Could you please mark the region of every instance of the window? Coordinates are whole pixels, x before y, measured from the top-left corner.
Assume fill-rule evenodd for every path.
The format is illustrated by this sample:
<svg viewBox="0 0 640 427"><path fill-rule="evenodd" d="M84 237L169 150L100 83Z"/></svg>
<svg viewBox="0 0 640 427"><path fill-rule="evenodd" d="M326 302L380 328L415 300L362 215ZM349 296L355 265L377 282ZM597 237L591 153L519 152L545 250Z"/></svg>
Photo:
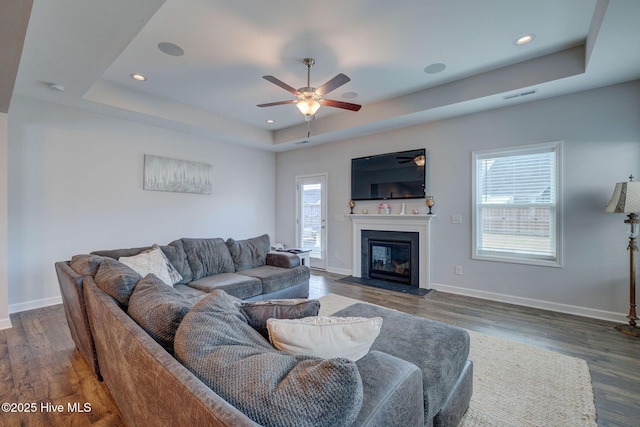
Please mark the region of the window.
<svg viewBox="0 0 640 427"><path fill-rule="evenodd" d="M561 142L554 142L507 149L473 152L473 258L489 260L561 267Z"/></svg>

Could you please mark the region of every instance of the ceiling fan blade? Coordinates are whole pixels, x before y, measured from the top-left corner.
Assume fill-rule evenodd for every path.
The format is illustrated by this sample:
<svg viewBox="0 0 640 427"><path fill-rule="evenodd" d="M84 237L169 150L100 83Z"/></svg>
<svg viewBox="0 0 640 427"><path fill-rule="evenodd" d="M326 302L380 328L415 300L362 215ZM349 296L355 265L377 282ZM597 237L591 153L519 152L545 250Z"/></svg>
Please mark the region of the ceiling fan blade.
<svg viewBox="0 0 640 427"><path fill-rule="evenodd" d="M358 111L361 109L361 105L339 101L327 99L322 100L322 105L350 110L353 111Z"/></svg>
<svg viewBox="0 0 640 427"><path fill-rule="evenodd" d="M291 104L297 102L297 100L286 100L288 101L271 102L273 103L259 104L256 106L260 107L267 107L279 105Z"/></svg>
<svg viewBox="0 0 640 427"><path fill-rule="evenodd" d="M347 83L351 80L349 77L344 74L340 73L320 87L316 91L319 95L323 96L328 93Z"/></svg>
<svg viewBox="0 0 640 427"><path fill-rule="evenodd" d="M295 95L300 95L300 92L296 89L283 82L275 77L270 75L265 75L267 76L263 76L264 79L271 82L292 93Z"/></svg>

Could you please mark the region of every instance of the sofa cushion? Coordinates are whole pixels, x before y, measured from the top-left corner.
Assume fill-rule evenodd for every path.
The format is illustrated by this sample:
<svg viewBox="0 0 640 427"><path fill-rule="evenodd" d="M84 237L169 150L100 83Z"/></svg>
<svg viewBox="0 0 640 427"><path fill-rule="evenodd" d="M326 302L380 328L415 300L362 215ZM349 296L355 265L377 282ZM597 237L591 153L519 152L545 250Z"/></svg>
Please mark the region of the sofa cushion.
<svg viewBox="0 0 640 427"><path fill-rule="evenodd" d="M357 416L363 401L362 382L356 364L345 359L324 359L302 356L293 356L276 350L257 332L250 326L231 299L223 291L214 291L195 305L183 320L176 334L174 346L176 358L221 397L261 425L294 426L323 426L330 427L351 425Z"/></svg>
<svg viewBox="0 0 640 427"><path fill-rule="evenodd" d="M266 264L268 265L285 268L292 268L301 265L300 259L296 254L285 252L269 252L266 257Z"/></svg>
<svg viewBox="0 0 640 427"><path fill-rule="evenodd" d="M139 274L129 267L112 258L106 258L100 265L95 275L95 281L99 288L122 304L126 305L136 285L141 278Z"/></svg>
<svg viewBox="0 0 640 427"><path fill-rule="evenodd" d="M384 319L379 337L370 349L384 352L413 363L421 369L423 374L425 420L430 420L439 412L456 382L466 363L469 352L469 335L464 329L439 322L415 316L378 306L362 303L358 303L336 312L332 316L353 316L374 317L378 316Z"/></svg>
<svg viewBox="0 0 640 427"><path fill-rule="evenodd" d="M251 302L243 302L237 303L239 310L244 316L250 326L251 326L268 340L267 320L272 318L279 319L298 319L313 316L317 316L320 309L320 301L313 299L275 299L270 300Z"/></svg>
<svg viewBox="0 0 640 427"><path fill-rule="evenodd" d="M162 249L159 245L155 244L152 247L152 249L159 249L162 257L165 263L171 280L171 284L174 285L182 282L183 278L179 271L175 268Z"/></svg>
<svg viewBox="0 0 640 427"><path fill-rule="evenodd" d="M118 258L123 257L133 256L152 248L149 246L145 247L141 247L121 249L107 250L100 250L91 252L92 255L97 255L112 258L117 260Z"/></svg>
<svg viewBox="0 0 640 427"><path fill-rule="evenodd" d="M139 281L129 299L127 312L146 332L171 354L173 354L173 344L175 334L183 318L193 305L178 291L166 284L153 274L149 274Z"/></svg>
<svg viewBox="0 0 640 427"><path fill-rule="evenodd" d="M221 273L215 275L203 277L188 284L187 286L209 293L215 290L222 290L235 297L243 299L263 294L262 282L259 279L235 273Z"/></svg>
<svg viewBox="0 0 640 427"><path fill-rule="evenodd" d="M74 255L71 259L70 263L70 267L79 274L83 276L95 276L96 273L100 265L105 258L101 256L96 255L84 254Z"/></svg>
<svg viewBox="0 0 640 427"><path fill-rule="evenodd" d="M224 273L231 273L235 271L233 260L223 239L219 238L205 239L198 239L184 238L182 240L189 265L192 272L192 280L197 280L204 277Z"/></svg>
<svg viewBox="0 0 640 427"><path fill-rule="evenodd" d="M160 246L163 252L171 264L177 271L181 275L182 279L178 282L174 282L174 285L180 285L188 283L193 280L193 276L187 257L182 240L178 239L164 246Z"/></svg>
<svg viewBox="0 0 640 427"><path fill-rule="evenodd" d="M301 283L309 280L310 275L308 267L304 266L300 266L292 268L281 268L268 265L245 270L238 273L240 274L257 278L262 282L262 292L266 294L268 293L275 292L293 285Z"/></svg>
<svg viewBox="0 0 640 427"><path fill-rule="evenodd" d="M264 235L244 240L235 240L231 238L227 239L226 244L232 257L236 271L239 271L265 265L267 254L270 250L270 239L268 234L264 234Z"/></svg>
<svg viewBox="0 0 640 427"><path fill-rule="evenodd" d="M382 323L382 318L376 317L370 319L361 317L308 317L301 319L278 319L272 318L267 320L267 327L270 341L275 348L296 355L307 355L325 358L343 357L355 362L365 356L379 334Z"/></svg>
<svg viewBox="0 0 640 427"><path fill-rule="evenodd" d="M191 301L195 303L196 302L203 297L207 295L207 293L203 291L193 288L187 285L178 284L173 287L178 291L186 298Z"/></svg>
<svg viewBox="0 0 640 427"><path fill-rule="evenodd" d="M144 277L148 274L154 274L163 282L167 285L172 285L172 281L170 275L167 265L168 261L158 246L155 246L136 255L128 257L120 257L118 261L130 267L139 274Z"/></svg>

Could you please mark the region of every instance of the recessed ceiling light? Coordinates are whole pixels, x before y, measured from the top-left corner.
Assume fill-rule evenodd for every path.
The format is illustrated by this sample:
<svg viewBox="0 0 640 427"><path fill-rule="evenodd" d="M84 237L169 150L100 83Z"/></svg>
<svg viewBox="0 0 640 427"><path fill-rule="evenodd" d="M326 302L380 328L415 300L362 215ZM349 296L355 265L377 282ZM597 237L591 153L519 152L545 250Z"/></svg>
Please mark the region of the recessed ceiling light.
<svg viewBox="0 0 640 427"><path fill-rule="evenodd" d="M528 34L521 37L520 37L514 41L514 44L519 45L524 45L530 43L535 38L535 34Z"/></svg>
<svg viewBox="0 0 640 427"><path fill-rule="evenodd" d="M424 72L428 74L436 74L441 72L445 70L446 68L446 64L442 63L433 63L426 67L425 66Z"/></svg>
<svg viewBox="0 0 640 427"><path fill-rule="evenodd" d="M275 122L275 120L271 119L267 119L265 122L268 124L274 124Z"/></svg>
<svg viewBox="0 0 640 427"><path fill-rule="evenodd" d="M354 92L346 92L342 94L342 98L348 99L352 99L357 97L358 95L358 93Z"/></svg>
<svg viewBox="0 0 640 427"><path fill-rule="evenodd" d="M158 48L164 53L171 56L183 56L184 54L184 50L179 46L169 42L162 42L158 44Z"/></svg>
<svg viewBox="0 0 640 427"><path fill-rule="evenodd" d="M135 73L130 75L134 80L141 81L145 81L147 80L146 77L140 74Z"/></svg>

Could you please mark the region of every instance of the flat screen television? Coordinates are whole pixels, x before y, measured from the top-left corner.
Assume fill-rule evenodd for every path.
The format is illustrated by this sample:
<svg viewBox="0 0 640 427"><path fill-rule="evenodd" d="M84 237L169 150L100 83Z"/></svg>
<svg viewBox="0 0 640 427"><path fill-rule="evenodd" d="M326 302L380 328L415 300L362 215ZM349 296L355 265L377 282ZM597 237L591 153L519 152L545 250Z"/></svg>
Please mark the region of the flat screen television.
<svg viewBox="0 0 640 427"><path fill-rule="evenodd" d="M417 149L405 151L364 157L352 159L351 172L351 200L359 200L403 199L424 198L425 194L428 161L426 149Z"/></svg>

